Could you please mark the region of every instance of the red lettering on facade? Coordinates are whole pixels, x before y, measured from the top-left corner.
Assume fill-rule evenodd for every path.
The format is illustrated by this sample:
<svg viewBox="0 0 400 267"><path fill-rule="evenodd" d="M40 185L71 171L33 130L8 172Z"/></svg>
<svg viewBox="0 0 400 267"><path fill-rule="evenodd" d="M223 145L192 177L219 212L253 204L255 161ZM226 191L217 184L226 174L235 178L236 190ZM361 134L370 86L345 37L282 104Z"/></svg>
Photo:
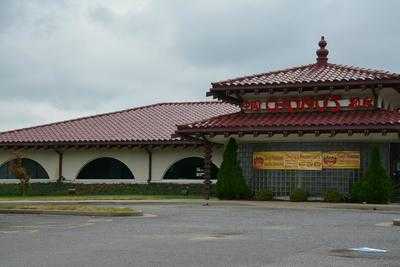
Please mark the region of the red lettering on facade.
<svg viewBox="0 0 400 267"><path fill-rule="evenodd" d="M266 102L267 107L267 111L270 112L276 112L278 111L277 107L277 103L275 102L270 103L272 102ZM272 106L274 107L271 107Z"/></svg>
<svg viewBox="0 0 400 267"><path fill-rule="evenodd" d="M261 100L250 100L242 102L242 110L253 112L260 112L263 110L267 112L291 112L312 111L327 112L325 111L338 112L345 108L353 110L360 109L374 108L374 97L368 97L363 98L357 97L352 97L348 99L344 99L339 95L324 95L315 97L311 96L298 97L294 98L288 98Z"/></svg>
<svg viewBox="0 0 400 267"><path fill-rule="evenodd" d="M339 101L341 98L341 96L337 95L333 95L328 99L333 102L334 102L335 106L335 107L332 108L332 112L339 112L341 110L341 106L339 102Z"/></svg>
<svg viewBox="0 0 400 267"><path fill-rule="evenodd" d="M374 106L374 102L372 98L370 97L366 98L364 98L363 101L362 107L367 108L372 108Z"/></svg>
<svg viewBox="0 0 400 267"><path fill-rule="evenodd" d="M351 97L350 99L349 108L353 109L357 109L360 105L360 101L359 97Z"/></svg>
<svg viewBox="0 0 400 267"><path fill-rule="evenodd" d="M261 101L259 100L252 100L250 101L244 101L242 104L242 109L248 111L258 112L261 111Z"/></svg>

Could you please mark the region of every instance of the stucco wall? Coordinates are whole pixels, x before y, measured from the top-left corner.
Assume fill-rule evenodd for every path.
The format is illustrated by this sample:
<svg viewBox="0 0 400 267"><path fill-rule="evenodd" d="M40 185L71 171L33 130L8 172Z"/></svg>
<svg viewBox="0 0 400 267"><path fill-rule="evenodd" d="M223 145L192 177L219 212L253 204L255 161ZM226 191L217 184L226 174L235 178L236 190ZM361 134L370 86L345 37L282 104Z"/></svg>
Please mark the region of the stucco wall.
<svg viewBox="0 0 400 267"><path fill-rule="evenodd" d="M86 183L116 183L120 182L127 183L146 183L148 178L148 155L146 151L142 149L123 149L71 149L64 151L63 160L63 176L68 181ZM101 157L111 157L119 160L125 164L130 169L136 180L75 180L79 172L88 162ZM203 157L203 152L202 148L172 148L154 149L152 157L152 182L170 182L183 183L202 182L202 180L162 180L163 175L171 165L181 159L194 156ZM48 174L52 182L58 179L58 154L53 150L22 150L18 152L22 157L34 160L41 164ZM8 150L0 150L0 165L16 157L15 152ZM212 162L219 167L222 161L222 148L214 149ZM8 183L17 182L17 180L7 179L0 179L0 183ZM32 182L44 181L34 179Z"/></svg>

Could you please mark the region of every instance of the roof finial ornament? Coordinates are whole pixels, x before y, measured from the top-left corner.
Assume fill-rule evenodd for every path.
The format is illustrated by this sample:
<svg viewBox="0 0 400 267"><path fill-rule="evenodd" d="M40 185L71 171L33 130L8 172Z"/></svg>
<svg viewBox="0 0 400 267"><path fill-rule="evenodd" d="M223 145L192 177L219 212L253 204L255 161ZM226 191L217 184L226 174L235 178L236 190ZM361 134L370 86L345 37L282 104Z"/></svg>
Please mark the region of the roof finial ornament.
<svg viewBox="0 0 400 267"><path fill-rule="evenodd" d="M321 36L321 39L318 44L320 48L316 51L317 57L317 64L326 64L328 60L328 58L329 50L325 48L327 44L327 43L325 40L324 36Z"/></svg>

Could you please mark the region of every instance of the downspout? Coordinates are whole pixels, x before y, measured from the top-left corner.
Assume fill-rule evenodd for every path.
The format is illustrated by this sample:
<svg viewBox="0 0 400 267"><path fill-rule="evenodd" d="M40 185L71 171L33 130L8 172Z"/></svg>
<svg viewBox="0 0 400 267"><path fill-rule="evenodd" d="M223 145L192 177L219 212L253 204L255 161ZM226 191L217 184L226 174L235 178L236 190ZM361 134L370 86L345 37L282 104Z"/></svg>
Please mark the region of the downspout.
<svg viewBox="0 0 400 267"><path fill-rule="evenodd" d="M152 179L152 152L150 148L145 148L146 151L148 155L148 176L147 183L150 184Z"/></svg>
<svg viewBox="0 0 400 267"><path fill-rule="evenodd" d="M59 157L58 173L58 177L57 181L58 183L62 183L64 179L63 174L63 151L59 150L56 150L57 153Z"/></svg>

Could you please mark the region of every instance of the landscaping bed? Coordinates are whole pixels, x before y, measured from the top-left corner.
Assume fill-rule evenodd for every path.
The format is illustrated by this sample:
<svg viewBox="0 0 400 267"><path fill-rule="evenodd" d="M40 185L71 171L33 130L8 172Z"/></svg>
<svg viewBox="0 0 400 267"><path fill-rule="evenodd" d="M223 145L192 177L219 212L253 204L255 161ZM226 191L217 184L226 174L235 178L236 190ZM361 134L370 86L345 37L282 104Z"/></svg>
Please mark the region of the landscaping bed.
<svg viewBox="0 0 400 267"><path fill-rule="evenodd" d="M62 196L75 195L79 196L98 195L153 195L176 196L197 196L199 197L204 195L204 184L184 184L162 183L140 184L123 184L125 183L114 184L98 183L94 184L72 183L63 183L50 182L46 183L30 183L26 196ZM17 182L12 184L0 184L0 197L4 197L21 196L21 191L20 186ZM215 186L211 185L211 195L215 196Z"/></svg>
<svg viewBox="0 0 400 267"><path fill-rule="evenodd" d="M45 214L68 215L73 215L96 216L141 216L142 212L141 211L126 207L110 207L90 205L70 205L48 204L33 205L19 204L15 204L13 205L10 204L6 205L0 205L0 213L7 214Z"/></svg>
<svg viewBox="0 0 400 267"><path fill-rule="evenodd" d="M196 196L189 195L191 196L173 195L37 195L35 196L0 196L0 203L3 201L75 201L98 200L112 200L110 201L117 200L160 200L189 199L187 200L194 199L192 200L201 199L205 198L201 196Z"/></svg>

